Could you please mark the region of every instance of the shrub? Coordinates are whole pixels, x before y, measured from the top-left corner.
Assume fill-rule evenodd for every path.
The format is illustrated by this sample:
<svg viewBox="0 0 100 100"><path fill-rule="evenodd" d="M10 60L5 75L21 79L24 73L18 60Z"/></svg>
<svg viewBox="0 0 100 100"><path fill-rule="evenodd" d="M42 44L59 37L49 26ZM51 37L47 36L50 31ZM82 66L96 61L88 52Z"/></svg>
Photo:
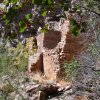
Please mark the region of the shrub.
<svg viewBox="0 0 100 100"><path fill-rule="evenodd" d="M15 91L14 90L14 89L12 85L8 84L4 86L3 85L2 91L7 94Z"/></svg>
<svg viewBox="0 0 100 100"><path fill-rule="evenodd" d="M20 95L19 89L21 89L20 85L22 84L20 82L23 81L24 78L27 78L28 79L28 77L26 77L24 72L27 70L28 60L29 55L32 54L34 51L34 49L32 53L32 49L31 52L30 54L30 52L27 46L28 45L24 46L20 43L15 47L17 48L13 47L5 47L5 45L0 45L0 84L2 84L3 82L3 84L7 83L8 84L4 86L2 92L0 89L0 100L8 100L8 99L7 98L11 96L7 95L11 92L15 91L19 93ZM9 100L13 100L14 99L9 99ZM25 84L25 81L24 82L23 84ZM26 81L30 81L28 80L26 80Z"/></svg>
<svg viewBox="0 0 100 100"><path fill-rule="evenodd" d="M65 72L66 78L67 80L71 80L71 78L73 78L77 72L78 67L79 69L80 63L75 59L73 59L73 61L69 63L65 62L64 65Z"/></svg>
<svg viewBox="0 0 100 100"><path fill-rule="evenodd" d="M0 46L0 75L2 73L3 74L7 74L13 72L15 72L17 70L21 71L25 71L27 64L27 56L26 58L22 52L22 47L21 49L18 45L17 48L12 48L14 47L10 48L5 48L4 46Z"/></svg>
<svg viewBox="0 0 100 100"><path fill-rule="evenodd" d="M34 53L34 51L35 51L33 46L35 45L33 43L32 47L33 47L31 51L29 47L30 46L29 41L27 41L26 46L22 45L21 43L17 44L16 48L14 47L5 47L5 45L0 45L0 74L7 74L13 72L14 74L17 70L21 72L24 71L26 71L28 63L28 59L29 55Z"/></svg>

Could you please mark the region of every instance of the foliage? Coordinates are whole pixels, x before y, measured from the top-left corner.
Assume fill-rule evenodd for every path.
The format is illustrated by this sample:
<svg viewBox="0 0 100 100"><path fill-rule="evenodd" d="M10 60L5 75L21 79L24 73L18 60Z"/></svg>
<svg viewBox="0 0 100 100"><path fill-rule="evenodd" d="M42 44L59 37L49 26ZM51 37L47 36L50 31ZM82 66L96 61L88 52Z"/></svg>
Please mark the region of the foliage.
<svg viewBox="0 0 100 100"><path fill-rule="evenodd" d="M45 33L48 31L48 25L45 25L40 31L40 32Z"/></svg>
<svg viewBox="0 0 100 100"><path fill-rule="evenodd" d="M64 63L64 67L66 76L66 79L69 80L74 77L75 73L77 73L78 67L79 69L80 63L75 59L73 59L73 61L69 63L67 62Z"/></svg>
<svg viewBox="0 0 100 100"><path fill-rule="evenodd" d="M81 28L79 24L73 19L70 19L70 32L73 33L74 36L77 36L80 32Z"/></svg>
<svg viewBox="0 0 100 100"><path fill-rule="evenodd" d="M20 18L21 13L24 13L24 9L30 9L31 5L34 7L36 4L38 9L39 6L41 8L38 10L37 11L39 15L45 17L49 15L49 12L55 11L55 7L56 8L64 10L62 13L62 16L65 17L64 14L64 11L67 11L70 13L76 13L76 12L80 14L81 14L82 10L81 8L83 8L85 4L89 9L88 10L92 12L92 10L89 10L93 5L97 12L98 10L99 12L99 5L96 6L97 3L99 3L99 0L93 0L95 1L87 0L83 0L81 1L79 0L80 3L78 3L73 0L75 2L73 2L70 0L57 0L59 1L53 0L4 0L3 4L4 3L5 4L4 13L2 17L3 20L7 26L11 27L11 23L12 23L16 26L18 26L16 33L22 33L26 31L26 30L31 28L32 24L34 27L33 17L34 17L32 13L30 12L25 13L22 18L21 16ZM72 34L76 36L80 33L80 29L81 25L76 24L72 25L74 24L71 25L71 30L70 30ZM71 21L71 23L76 22L72 19L71 19L70 23ZM43 29L45 27L44 25ZM13 33L14 35L14 32Z"/></svg>
<svg viewBox="0 0 100 100"><path fill-rule="evenodd" d="M27 64L28 62L28 58L29 54L32 54L34 51L30 53L29 51L28 50L28 46L27 48L28 44L27 46L23 46L20 42L17 46L17 48L13 47L6 48L5 46L1 45L0 48L0 72L1 74L14 73L18 70L21 71L26 71Z"/></svg>
<svg viewBox="0 0 100 100"><path fill-rule="evenodd" d="M89 52L91 52L94 57L97 58L100 54L100 47L99 47L94 44L93 44L88 48Z"/></svg>
<svg viewBox="0 0 100 100"><path fill-rule="evenodd" d="M23 84L29 81L29 78L25 76L27 75L25 74L27 69L28 61L28 57L29 55L34 53L34 49L33 47L31 51L29 51L30 42L28 40L26 46L23 46L20 42L15 49L15 47L5 47L5 45L0 45L0 84L4 83L3 84L5 85L3 87L1 84L2 88L0 86L0 100L8 100L9 97L9 100L14 100L14 98L12 98L9 94L14 91L19 94L21 95L21 93L19 91L23 90L23 88L21 88L21 84L22 86L21 82L25 82ZM31 44L33 45L35 44L32 44L32 41ZM23 98L22 95L21 97Z"/></svg>
<svg viewBox="0 0 100 100"><path fill-rule="evenodd" d="M5 85L2 87L2 91L7 94L13 92L14 92L14 88L9 84L6 84L8 85Z"/></svg>

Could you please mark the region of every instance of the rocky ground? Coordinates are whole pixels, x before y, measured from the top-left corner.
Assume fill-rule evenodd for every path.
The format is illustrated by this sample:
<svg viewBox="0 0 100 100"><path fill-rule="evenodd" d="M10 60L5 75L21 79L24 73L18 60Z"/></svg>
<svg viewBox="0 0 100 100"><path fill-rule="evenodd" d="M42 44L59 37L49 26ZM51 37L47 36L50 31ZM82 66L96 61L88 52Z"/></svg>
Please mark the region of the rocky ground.
<svg viewBox="0 0 100 100"><path fill-rule="evenodd" d="M59 82L55 81L46 80L45 82L40 82L39 84L39 81L31 79L26 73L21 73L18 75L14 77L15 76L10 76L8 75L1 78L2 81L0 83L0 100L100 100L100 59L100 50L99 46L94 48L93 48L81 53L80 55L76 57L81 63L79 68L76 71L76 72L72 78L71 76L71 80L70 82L66 81L64 85ZM99 43L98 41L98 45L100 45ZM95 43L92 45L93 46ZM33 77L35 77L34 75ZM96 48L98 49L95 49Z"/></svg>
<svg viewBox="0 0 100 100"><path fill-rule="evenodd" d="M100 100L100 75L96 73L98 72L94 70L93 69L93 68L85 66L81 66L78 70L78 75L77 73L73 79L72 78L72 83L67 84L67 82L63 85L59 83L53 82L48 81L48 83L39 83L39 82L35 80L31 80L30 78L26 77L25 76L25 72L21 77L23 78L20 78L18 85L15 78L13 81L10 80L10 84L15 88L16 88L15 90L7 88L7 85L9 82L5 82L5 85L4 82L2 86L2 83L0 88L1 92L1 96L3 91L3 93L6 93L6 95L5 99L0 99L1 100ZM10 78L6 76L4 78L3 76L3 81L6 80L6 81L9 80ZM12 98L13 99L8 99L8 98Z"/></svg>

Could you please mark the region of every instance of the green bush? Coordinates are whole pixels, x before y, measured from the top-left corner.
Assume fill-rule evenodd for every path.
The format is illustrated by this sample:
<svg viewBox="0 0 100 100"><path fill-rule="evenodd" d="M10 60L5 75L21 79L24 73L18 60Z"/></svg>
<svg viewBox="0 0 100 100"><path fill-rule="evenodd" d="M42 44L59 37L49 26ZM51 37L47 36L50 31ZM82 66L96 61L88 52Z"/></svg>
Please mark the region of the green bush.
<svg viewBox="0 0 100 100"><path fill-rule="evenodd" d="M7 94L12 93L10 92L14 92L14 89L12 85L8 84L4 86L3 85L2 91Z"/></svg>
<svg viewBox="0 0 100 100"><path fill-rule="evenodd" d="M28 56L29 56L28 52L24 50L25 48L20 42L15 49L14 47L5 48L5 46L1 45L0 46L0 74L5 74L3 75L11 73L16 73L16 71L21 71L19 72L25 71L26 71L26 70L28 63Z"/></svg>
<svg viewBox="0 0 100 100"><path fill-rule="evenodd" d="M14 91L18 92L20 94L21 87L20 86L23 79L26 78L25 74L24 74L27 69L28 62L28 58L30 54L30 51L27 50L29 50L27 46L23 46L20 42L15 49L15 47L5 47L5 45L0 45L0 84L7 84L3 86L2 90L0 90L0 100L7 100L9 99L7 98L11 98L8 100L12 100L14 99L10 99L13 98L8 94ZM32 50L31 53L32 55ZM27 77L27 79L26 82L28 79ZM25 82L24 80L24 82L23 85ZM33 51L34 53L34 50Z"/></svg>
<svg viewBox="0 0 100 100"><path fill-rule="evenodd" d="M73 59L73 61L69 63L65 62L64 65L65 72L66 78L67 80L71 80L71 78L73 78L77 72L78 67L79 69L80 63L75 59Z"/></svg>

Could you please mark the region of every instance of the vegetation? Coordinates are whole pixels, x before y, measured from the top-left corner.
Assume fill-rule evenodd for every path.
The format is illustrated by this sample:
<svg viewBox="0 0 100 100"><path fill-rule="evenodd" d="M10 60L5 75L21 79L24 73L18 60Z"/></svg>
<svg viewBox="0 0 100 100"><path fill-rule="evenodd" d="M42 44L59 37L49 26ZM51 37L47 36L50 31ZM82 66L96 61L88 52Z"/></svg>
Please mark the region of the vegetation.
<svg viewBox="0 0 100 100"><path fill-rule="evenodd" d="M70 63L65 62L64 65L65 72L66 78L68 81L73 81L71 79L74 77L77 72L79 67L80 67L80 63L74 58L72 62Z"/></svg>
<svg viewBox="0 0 100 100"><path fill-rule="evenodd" d="M16 46L18 47L5 47L5 45L0 45L0 74L3 73L3 74L14 73L18 70L21 72L22 71L26 71L27 69L28 59L29 55L34 53L35 48L31 48L33 49L29 51L29 47L30 43L28 40L26 46L25 46L21 43L20 43Z"/></svg>
<svg viewBox="0 0 100 100"><path fill-rule="evenodd" d="M27 45L24 47L20 42L15 49L15 47L10 47L6 48L5 45L0 45L0 85L1 83L0 87L1 85L0 90L0 100L11 100L15 99L11 97L13 96L8 95L11 93L15 91L17 93L21 95L19 92L20 90L18 89L22 89L23 91L23 88L21 88L21 82L25 82L23 84L29 80L27 76L26 78L26 74L25 74L27 70L28 61L28 57L31 53L32 55L32 52L30 52L26 49L28 49ZM22 95L21 98L23 98ZM2 85L3 83L3 87Z"/></svg>
<svg viewBox="0 0 100 100"><path fill-rule="evenodd" d="M1 52L3 52L4 54L1 54L1 56L0 57L1 59L0 60L1 61L0 64L1 64L1 68L0 69L2 70L1 73L3 70L5 70L5 69L9 71L9 69L12 69L15 66L15 69L19 65L19 63L21 64L19 61L22 60L22 58L23 58L23 61L22 62L25 60L25 57L23 57L23 55L19 53L21 52L20 50L17 50L20 47L16 48L16 52L15 52L15 48L10 48L10 49L9 48L5 48L2 46L0 49L1 49ZM25 66L26 64L23 64ZM25 63L28 61L26 60L26 62ZM3 50L3 49L5 49ZM4 50L6 50L4 51Z"/></svg>
<svg viewBox="0 0 100 100"><path fill-rule="evenodd" d="M32 33L36 34L38 30L39 27L41 27L41 32L43 33L47 32L48 28L47 22L46 19L48 17L64 18L69 20L70 22L70 31L74 36L78 36L81 32L85 33L86 32L90 32L94 33L97 39L97 40L89 49L90 52L97 58L100 53L100 44L97 43L100 41L100 0L0 0L0 3L3 3L4 7L0 7L0 41L3 39L11 42L12 40L17 38L18 40L18 44L17 42L16 46L7 47L6 44L1 44L0 42L0 78L3 83L6 81L6 82L5 86L1 89L0 90L0 100L8 100L9 95L9 93L15 91L19 93L20 94L18 90L20 83L20 77L27 69L28 59L29 55L33 54L35 51L36 46L35 48L33 41L29 42L28 42L24 45L20 42L20 38L21 34L27 33ZM67 79L71 79L75 74L80 65L79 62L74 59L71 63L69 63L65 62L64 65L66 76ZM32 47L29 51L29 46L31 43ZM32 38L28 38L29 41ZM100 72L96 73L100 75ZM13 84L14 80L16 84ZM8 77L5 79L6 75ZM12 99L14 98L10 99L9 100L14 100Z"/></svg>
<svg viewBox="0 0 100 100"><path fill-rule="evenodd" d="M71 14L74 13L78 13L81 17L82 15L84 10L89 11L87 12L92 12L99 16L100 16L99 12L100 10L99 4L100 2L99 0L82 0L77 2L74 0L2 0L5 6L5 8L3 10L2 20L4 21L6 26L9 27L10 30L12 34L16 34L21 33L28 30L33 29L34 25L35 25L33 20L35 17L31 12L31 11L27 9L31 9L33 5L35 7L34 10L38 15L36 16L42 16L44 18L48 16L53 12L51 11L56 11L58 8L58 13L55 13L54 16L57 16L58 14L59 13L61 17L62 17L66 18L65 11L68 11L70 15L69 20L70 18L71 29L71 33L75 35L76 37L79 34L81 30L85 29L82 23L79 24L75 19L71 18ZM45 21L43 26L43 22L41 27L44 29L41 29L45 31ZM25 12L26 10L26 14Z"/></svg>

